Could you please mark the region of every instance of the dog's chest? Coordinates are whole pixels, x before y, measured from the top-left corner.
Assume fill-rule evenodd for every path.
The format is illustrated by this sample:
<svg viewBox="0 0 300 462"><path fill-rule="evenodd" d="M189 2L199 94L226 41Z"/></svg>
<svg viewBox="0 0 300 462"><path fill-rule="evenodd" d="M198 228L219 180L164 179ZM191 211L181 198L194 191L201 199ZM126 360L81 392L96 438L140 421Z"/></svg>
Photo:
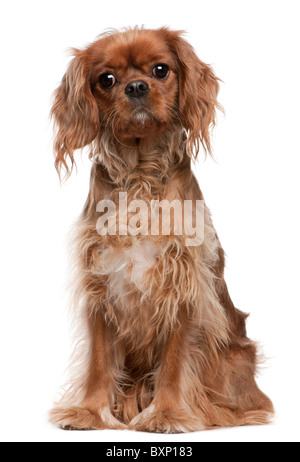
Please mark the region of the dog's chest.
<svg viewBox="0 0 300 462"><path fill-rule="evenodd" d="M160 246L149 240L137 241L127 248L120 248L110 247L103 251L101 257L101 274L108 276L110 296L119 300L127 295L134 290L142 292L145 290L145 278L147 273L155 264L160 251Z"/></svg>

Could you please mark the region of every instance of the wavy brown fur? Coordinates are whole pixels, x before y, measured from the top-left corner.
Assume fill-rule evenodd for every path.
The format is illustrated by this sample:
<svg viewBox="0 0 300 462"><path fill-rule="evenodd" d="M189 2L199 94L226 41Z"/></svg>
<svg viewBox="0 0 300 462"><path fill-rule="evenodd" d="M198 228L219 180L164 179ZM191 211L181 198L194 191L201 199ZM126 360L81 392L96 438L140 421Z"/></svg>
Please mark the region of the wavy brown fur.
<svg viewBox="0 0 300 462"><path fill-rule="evenodd" d="M74 59L56 92L52 112L57 128L55 147L57 170L64 166L68 175L74 163L74 151L89 144L93 163L89 196L76 228L73 243L75 279L74 304L81 340L76 350L67 391L51 412L51 421L64 428L90 429L125 428L158 432L187 432L217 426L228 426L267 423L273 412L272 402L258 389L255 380L257 364L256 345L246 337L245 321L247 316L235 308L230 298L224 278L224 254L206 206L204 212L204 240L201 246L187 247L185 236L169 235L147 236L99 235L95 229L99 215L96 211L97 203L103 199L112 199L117 205L120 192L127 192L129 201L140 198L148 204L154 199L203 200L202 194L190 166L192 156L196 155L201 145L211 152L210 129L214 124L217 104L218 80L210 67L199 60L192 48L178 33L164 28L155 31L134 29L104 36L85 50L76 50ZM125 85L132 79L142 79L150 85L147 110L152 114L143 124L131 117L132 109L124 92ZM103 90L97 82L98 75L118 65L118 85L110 90ZM169 78L162 83L149 76L149 65L166 61L171 70Z"/></svg>

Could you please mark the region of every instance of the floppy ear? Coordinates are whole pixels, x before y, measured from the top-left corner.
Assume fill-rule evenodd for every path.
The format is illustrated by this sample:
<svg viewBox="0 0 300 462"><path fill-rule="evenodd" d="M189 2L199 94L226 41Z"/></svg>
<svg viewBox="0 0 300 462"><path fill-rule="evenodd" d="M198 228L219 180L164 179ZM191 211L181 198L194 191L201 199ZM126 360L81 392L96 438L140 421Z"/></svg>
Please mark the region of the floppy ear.
<svg viewBox="0 0 300 462"><path fill-rule="evenodd" d="M84 59L83 52L74 49L75 57L70 64L68 69L62 80L61 84L54 93L54 100L51 112L51 115L54 119L56 130L54 143L55 161L55 167L60 175L63 166L66 172L66 177L70 176L74 163L74 151L82 148L91 143L95 138L99 129L99 118L97 105L91 92L89 78L90 69L88 61Z"/></svg>
<svg viewBox="0 0 300 462"><path fill-rule="evenodd" d="M210 130L215 126L216 109L222 109L217 101L217 97L219 89L219 80L215 75L211 67L200 60L191 45L180 36L180 32L172 32L170 45L171 49L176 55L179 67L179 108L183 125L188 134L187 147L187 153L191 156L197 156L201 143L205 151L211 154L212 150L210 136Z"/></svg>

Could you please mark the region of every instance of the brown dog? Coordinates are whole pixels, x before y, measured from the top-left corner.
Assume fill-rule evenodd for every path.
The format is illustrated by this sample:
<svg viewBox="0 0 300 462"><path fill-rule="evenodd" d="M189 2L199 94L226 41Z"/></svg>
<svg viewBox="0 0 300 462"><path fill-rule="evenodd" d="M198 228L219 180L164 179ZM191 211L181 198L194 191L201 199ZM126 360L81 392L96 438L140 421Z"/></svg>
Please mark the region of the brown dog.
<svg viewBox="0 0 300 462"><path fill-rule="evenodd" d="M191 168L191 159L197 156L200 146L211 153L210 129L214 124L217 105L218 80L210 67L199 60L193 49L181 36L180 32L166 29L148 30L135 29L106 34L84 50L74 50L74 58L56 92L52 112L57 128L55 143L56 167L60 173L63 166L68 176L74 164L74 151L89 146L93 163L89 196L77 226L74 247L76 276L75 305L81 339L69 385L61 400L51 412L51 421L64 428L83 429L126 428L157 432L183 432L199 430L214 426L229 426L267 423L273 412L272 402L256 387L255 376L257 362L256 345L246 337L245 323L246 315L235 308L230 298L224 278L224 254L211 220L208 208L203 207L202 238L197 245L187 245L188 231L197 219L194 208L189 222L187 213L178 229L182 214L175 214L175 205L201 203L203 197ZM174 205L169 234L163 231L164 222L153 232L149 214L142 214L143 204L153 209L153 202L159 203L159 216L163 219L162 206L168 202ZM119 206L124 199L134 205L125 217ZM134 216L133 210L141 212Z"/></svg>

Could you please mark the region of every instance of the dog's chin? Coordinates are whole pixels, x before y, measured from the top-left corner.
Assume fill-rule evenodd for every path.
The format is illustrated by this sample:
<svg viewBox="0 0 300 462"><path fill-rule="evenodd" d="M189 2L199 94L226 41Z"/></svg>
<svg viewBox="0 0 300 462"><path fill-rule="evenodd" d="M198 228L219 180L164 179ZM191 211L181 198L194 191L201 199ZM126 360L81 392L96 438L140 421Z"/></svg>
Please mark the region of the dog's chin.
<svg viewBox="0 0 300 462"><path fill-rule="evenodd" d="M131 122L135 127L143 129L147 128L153 125L154 120L150 112L146 109L139 109L132 115Z"/></svg>
<svg viewBox="0 0 300 462"><path fill-rule="evenodd" d="M159 119L147 108L139 108L133 112L123 125L121 130L120 135L125 138L144 138L150 135L153 135L164 131L167 125L166 122Z"/></svg>

